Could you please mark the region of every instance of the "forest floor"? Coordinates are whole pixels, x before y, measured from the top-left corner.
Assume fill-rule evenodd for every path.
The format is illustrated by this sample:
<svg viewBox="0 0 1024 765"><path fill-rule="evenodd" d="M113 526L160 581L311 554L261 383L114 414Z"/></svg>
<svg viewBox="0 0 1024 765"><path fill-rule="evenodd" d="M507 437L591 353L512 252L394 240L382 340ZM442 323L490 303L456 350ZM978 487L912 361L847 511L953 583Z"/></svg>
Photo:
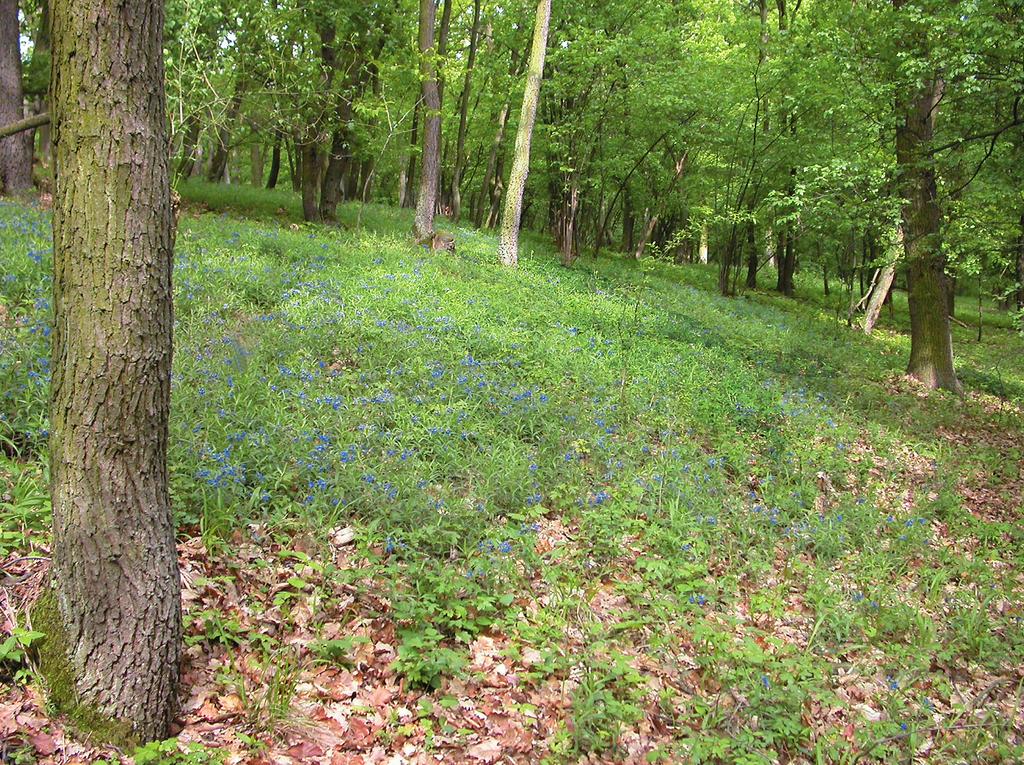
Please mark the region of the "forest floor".
<svg viewBox="0 0 1024 765"><path fill-rule="evenodd" d="M573 269L561 268L546 241L528 236L518 271L499 268L492 235L457 227L458 253L435 255L409 244L410 215L378 206L345 206L342 229L298 225L293 195L198 185L186 188L175 266L176 336L170 469L180 545L186 647L178 737L133 751L100 745L48 707L33 664L34 634L25 608L45 584L49 549L45 454L51 266L49 216L36 208L0 204L0 757L4 763L164 762L169 763L736 763L1007 762L1024 760L1024 341L998 312L984 316L983 334L957 326L955 348L967 395L926 394L901 374L908 354L905 295L870 339L845 327L846 295L800 282L801 301L755 291L735 300L718 297L707 267L584 257Z"/></svg>

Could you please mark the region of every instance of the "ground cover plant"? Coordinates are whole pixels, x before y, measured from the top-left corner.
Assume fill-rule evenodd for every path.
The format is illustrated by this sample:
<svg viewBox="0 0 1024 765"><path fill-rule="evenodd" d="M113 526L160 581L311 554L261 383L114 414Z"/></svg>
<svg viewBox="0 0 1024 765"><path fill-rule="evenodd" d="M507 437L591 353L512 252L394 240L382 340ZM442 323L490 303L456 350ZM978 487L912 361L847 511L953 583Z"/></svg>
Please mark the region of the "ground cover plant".
<svg viewBox="0 0 1024 765"><path fill-rule="evenodd" d="M44 633L28 608L46 577L50 547L47 447L52 258L49 213L35 206L0 205L0 431L2 610L0 751L7 762L390 762L1010 762L1024 757L1021 515L1024 492L1024 357L1020 335L993 310L979 343L973 329L955 327L964 397L926 391L902 375L908 350L904 298L870 338L848 330L837 295L796 302L751 290L743 300L720 297L710 268L604 256L563 268L549 241L526 232L514 272L496 265L494 235L456 226L457 254L439 255L410 243L411 213L368 203L340 207L341 228L302 225L293 195L188 184L174 255L175 342L169 468L183 583L186 694L173 739L136 748L106 746L75 720L47 706L38 661Z"/></svg>

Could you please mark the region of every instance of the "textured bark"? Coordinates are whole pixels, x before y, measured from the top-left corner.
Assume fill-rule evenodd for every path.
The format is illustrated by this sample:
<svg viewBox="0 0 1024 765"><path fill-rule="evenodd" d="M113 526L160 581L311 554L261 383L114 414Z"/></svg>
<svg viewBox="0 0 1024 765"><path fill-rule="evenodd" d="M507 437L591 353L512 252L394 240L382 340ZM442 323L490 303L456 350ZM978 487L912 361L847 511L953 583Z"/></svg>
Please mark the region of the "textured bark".
<svg viewBox="0 0 1024 765"><path fill-rule="evenodd" d="M166 467L172 350L172 276L173 220L169 180L163 65L163 3L156 0L55 0L53 7L53 64L50 94L57 173L53 206L55 319L50 420L54 574L59 607L68 637L67 647L80 698L111 717L129 722L143 739L164 738L176 710L181 636L180 584Z"/></svg>
<svg viewBox="0 0 1024 765"><path fill-rule="evenodd" d="M946 259L940 239L941 214L938 202L935 163L930 151L943 84L939 78L933 78L921 85L902 105L903 120L896 129L896 153L898 174L903 201L902 214L911 324L911 351L908 373L932 389L942 388L960 393L961 387L954 370L951 333L948 309L948 281L945 271Z"/></svg>
<svg viewBox="0 0 1024 765"><path fill-rule="evenodd" d="M709 261L709 232L708 225L704 224L701 229L699 247L699 256L700 263L706 265Z"/></svg>
<svg viewBox="0 0 1024 765"><path fill-rule="evenodd" d="M0 125L7 125L21 120L24 116L24 97L22 85L22 65L20 49L20 32L18 14L18 0L0 0ZM17 194L32 188L32 134L20 132L0 140L0 180L5 194Z"/></svg>
<svg viewBox="0 0 1024 765"><path fill-rule="evenodd" d="M498 252L500 262L507 266L516 266L518 261L518 238L522 214L524 192L528 176L532 138L543 75L551 10L551 0L539 0L537 10L526 85L518 129L504 212L502 218Z"/></svg>
<svg viewBox="0 0 1024 765"><path fill-rule="evenodd" d="M461 185L467 164L466 141L468 130L468 118L470 98L480 33L481 7L481 0L474 0L472 25L466 71L460 101L460 116L453 173L451 184L451 218L457 222L461 216Z"/></svg>
<svg viewBox="0 0 1024 765"><path fill-rule="evenodd" d="M281 163L281 136L277 134L274 141L271 157L271 163L266 188L271 189L275 189L279 178Z"/></svg>
<svg viewBox="0 0 1024 765"><path fill-rule="evenodd" d="M346 176L350 159L348 150L347 129L339 127L333 132L320 199L320 213L323 220L334 222L337 217L337 207L343 196L343 182Z"/></svg>
<svg viewBox="0 0 1024 765"><path fill-rule="evenodd" d="M434 218L437 199L440 168L441 122L440 99L434 41L436 13L435 0L420 0L419 35L420 69L422 92L424 133L420 161L420 184L415 216L414 233L417 241L426 241L434 234Z"/></svg>

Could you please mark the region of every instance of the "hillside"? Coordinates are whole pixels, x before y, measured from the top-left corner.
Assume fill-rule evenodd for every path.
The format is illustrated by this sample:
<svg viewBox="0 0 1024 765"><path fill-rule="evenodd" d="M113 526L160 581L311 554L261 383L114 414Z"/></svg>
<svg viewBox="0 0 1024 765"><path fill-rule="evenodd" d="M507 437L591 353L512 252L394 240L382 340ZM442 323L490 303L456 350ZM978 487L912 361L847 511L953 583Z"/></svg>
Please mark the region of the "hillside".
<svg viewBox="0 0 1024 765"><path fill-rule="evenodd" d="M870 339L845 327L846 295L798 280L799 302L760 292L733 299L716 296L707 268L584 255L571 270L560 266L549 242L527 234L517 271L497 267L493 235L458 227L456 254L434 254L410 245L411 216L380 206L345 205L340 229L300 224L295 196L197 184L186 187L175 263L175 350L170 466L184 589L186 692L177 740L140 749L137 762L375 763L380 762L896 762L1007 762L1024 757L1021 515L1024 505L1024 341L995 310L985 314L981 342L975 326L954 328L964 397L925 392L902 376L908 352L905 295ZM69 741L75 721L48 715L37 680L26 604L38 594L47 570L49 516L45 459L51 264L48 215L6 202L0 210L0 435L2 619L23 629L1 651L0 728L10 762L95 762L119 752Z"/></svg>

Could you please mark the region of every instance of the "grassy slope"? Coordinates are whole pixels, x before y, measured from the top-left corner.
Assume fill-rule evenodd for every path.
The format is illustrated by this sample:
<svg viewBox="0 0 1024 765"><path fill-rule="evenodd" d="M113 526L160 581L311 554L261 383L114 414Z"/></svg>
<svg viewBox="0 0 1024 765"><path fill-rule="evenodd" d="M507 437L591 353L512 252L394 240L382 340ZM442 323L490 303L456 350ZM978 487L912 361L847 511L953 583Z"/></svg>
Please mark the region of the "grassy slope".
<svg viewBox="0 0 1024 765"><path fill-rule="evenodd" d="M1021 757L1020 668L1022 663L1020 536L1024 386L1021 341L994 317L980 345L958 327L957 349L969 397L923 396L899 376L908 351L905 335L887 330L865 339L836 322L841 297L796 302L758 293L736 301L717 298L707 269L586 259L569 271L557 266L544 240L527 237L522 267L512 274L495 266L491 236L459 228L457 257L433 256L408 244L406 215L386 208L347 206L340 232L297 225L294 195L195 185L183 195L219 215L185 216L178 239L172 481L181 526L190 687L182 739L216 744L207 753L284 751L310 738L309 761L330 762L334 752L442 752L449 761L574 761L579 758L765 762L793 757L829 762L888 760L915 750L934 762ZM45 438L47 224L43 215L11 206L0 208L0 251L10 277L1 284L0 435L29 460L1 463L13 480L0 542L10 558L40 549L46 510L35 455ZM895 328L906 320L898 300ZM223 212L263 219L246 223Z"/></svg>

